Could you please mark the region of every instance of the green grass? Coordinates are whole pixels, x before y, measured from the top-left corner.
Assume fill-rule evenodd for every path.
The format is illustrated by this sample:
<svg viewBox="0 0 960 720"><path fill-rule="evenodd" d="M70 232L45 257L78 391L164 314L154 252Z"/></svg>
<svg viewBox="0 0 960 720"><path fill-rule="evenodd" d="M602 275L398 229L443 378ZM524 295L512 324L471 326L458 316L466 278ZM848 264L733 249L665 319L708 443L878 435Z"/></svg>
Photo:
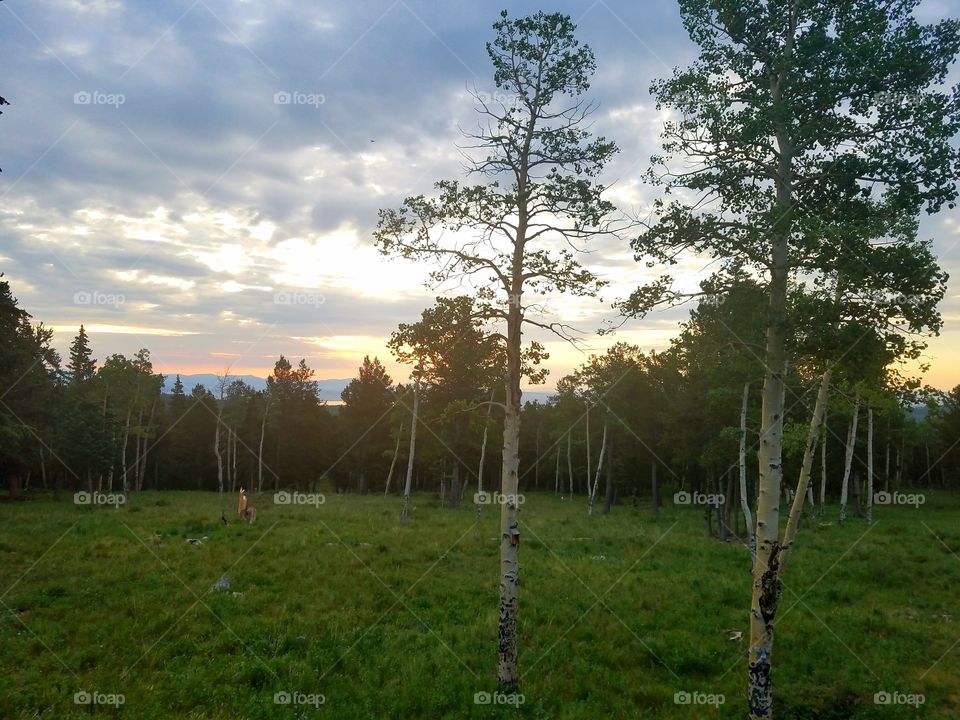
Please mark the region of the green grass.
<svg viewBox="0 0 960 720"><path fill-rule="evenodd" d="M486 509L478 526L469 502L460 510L444 510L432 496L417 495L411 525L398 525L399 499L332 495L322 507L274 506L269 495L251 499L260 512L256 525L219 524L220 510L234 505L209 493L142 493L117 510L37 500L0 506L0 718L256 718L700 718L745 716L745 641L729 641L730 630L748 631L749 557L743 546L705 538L700 510L668 506L659 520L626 505L588 519L583 498L562 501L551 495L528 496L521 515L520 660L524 701L520 708L474 705L474 693L495 690L498 581L496 508ZM806 720L852 718L957 718L960 706L960 557L960 501L946 494L929 497L921 509L878 507L873 528L856 518L840 529L834 519L801 532L786 578L774 654L776 716ZM925 695L921 707L876 705L873 694L883 690ZM123 693L123 706L77 706L74 692ZM721 707L675 705L675 692L723 694ZM274 704L274 692L323 694L322 707ZM211 589L224 574L232 584L229 592ZM209 541L193 547L184 538L205 536Z"/></svg>

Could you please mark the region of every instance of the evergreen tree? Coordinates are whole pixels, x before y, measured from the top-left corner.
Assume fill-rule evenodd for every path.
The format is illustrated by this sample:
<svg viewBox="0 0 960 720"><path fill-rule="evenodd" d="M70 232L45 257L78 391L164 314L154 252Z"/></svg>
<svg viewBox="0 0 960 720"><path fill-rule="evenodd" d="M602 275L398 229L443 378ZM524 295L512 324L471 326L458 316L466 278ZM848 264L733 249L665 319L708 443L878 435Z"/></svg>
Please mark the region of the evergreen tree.
<svg viewBox="0 0 960 720"><path fill-rule="evenodd" d="M67 367L71 372L71 384L82 384L92 379L96 372L96 359L91 358L91 350L84 326L81 324L79 331L70 347L70 360Z"/></svg>
<svg viewBox="0 0 960 720"><path fill-rule="evenodd" d="M358 473L358 491L366 492L366 479L373 463L377 463L378 477L382 476L381 470L386 472L386 465L381 462L390 445L389 434L389 412L394 402L392 380L377 357L372 360L366 355L356 378L352 380L342 392L341 397L344 402L343 413L343 425L348 437L358 438L350 455L352 465Z"/></svg>

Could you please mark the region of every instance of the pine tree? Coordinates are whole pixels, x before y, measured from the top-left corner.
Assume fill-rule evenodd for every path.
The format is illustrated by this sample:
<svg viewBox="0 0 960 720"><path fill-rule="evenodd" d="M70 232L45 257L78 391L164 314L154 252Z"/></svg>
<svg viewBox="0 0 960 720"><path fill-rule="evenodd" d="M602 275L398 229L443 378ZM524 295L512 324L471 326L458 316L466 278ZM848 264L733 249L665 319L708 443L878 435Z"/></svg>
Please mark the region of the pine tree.
<svg viewBox="0 0 960 720"><path fill-rule="evenodd" d="M342 415L344 426L353 437L359 438L351 451L352 464L358 474L358 489L361 493L366 491L366 478L371 469L380 472L384 451L390 446L389 429L389 413L394 403L393 384L391 378L378 358L366 356L358 370L358 377L353 379L340 394L343 401Z"/></svg>
<svg viewBox="0 0 960 720"><path fill-rule="evenodd" d="M81 384L93 378L96 371L96 359L91 358L91 350L85 328L81 324L79 331L70 347L70 361L67 366L71 373L71 384Z"/></svg>

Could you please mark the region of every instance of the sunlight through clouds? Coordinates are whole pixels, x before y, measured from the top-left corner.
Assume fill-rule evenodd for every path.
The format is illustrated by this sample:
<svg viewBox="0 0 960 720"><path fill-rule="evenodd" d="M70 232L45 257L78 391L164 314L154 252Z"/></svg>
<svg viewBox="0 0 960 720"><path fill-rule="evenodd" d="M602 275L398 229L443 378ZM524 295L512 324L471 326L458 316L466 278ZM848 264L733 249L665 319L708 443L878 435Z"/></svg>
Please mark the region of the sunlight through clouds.
<svg viewBox="0 0 960 720"><path fill-rule="evenodd" d="M231 320L227 338L211 335L226 310L252 327L275 327L268 341L277 348L319 332L329 337L364 337L359 346L386 357L386 339L399 323L413 321L438 293L423 287L429 270L414 262L385 259L372 245L378 209L396 207L406 195L431 194L434 180L463 177L464 154L471 155L460 129L474 131L479 121L469 90L495 95L483 44L465 41L490 32L487 13L447 14L394 7L386 16L367 7L206 3L177 7L120 0L42 0L10 8L32 31L12 34L10 51L29 71L11 74L3 93L13 102L0 119L9 143L2 165L8 184L0 216L5 224L3 269L30 310L59 327L172 325L192 334L176 352L206 357L220 342L249 341ZM591 96L597 103L592 129L621 147L605 175L605 196L632 218L644 221L659 190L643 180L651 155L659 153L662 124L677 113L657 108L648 91L650 81L691 58L693 49L673 11L656 4L612 14L601 5L581 15L579 29L598 54ZM635 262L628 242L636 227L620 239L600 242L582 260L608 282L600 300L542 298L554 318L589 332L617 319L612 303L662 272ZM922 220L921 235L932 238L953 278L942 310L952 319L958 311L958 210ZM960 333L950 321L929 349L938 358L928 378L939 386L953 384L960 361ZM646 346L663 342L664 325L653 317L627 322L621 335L589 338L591 347L603 348L621 337L634 337ZM682 291L691 291L714 269L705 260L685 258L674 268ZM78 306L71 300L78 291L126 296L121 306ZM573 368L577 354L556 348L549 385ZM310 305L276 303L274 294L305 291L324 298ZM277 92L324 96L314 105L275 102ZM123 104L78 103L80 97L124 95ZM955 3L923 4L931 18ZM105 353L130 350L105 336ZM54 343L63 352L71 333L58 333ZM644 30L652 21L671 30L651 34ZM674 326L686 316L686 309L666 316ZM445 286L439 292L455 295L471 288ZM399 31L410 47L396 46ZM159 341L157 353L175 351Z"/></svg>

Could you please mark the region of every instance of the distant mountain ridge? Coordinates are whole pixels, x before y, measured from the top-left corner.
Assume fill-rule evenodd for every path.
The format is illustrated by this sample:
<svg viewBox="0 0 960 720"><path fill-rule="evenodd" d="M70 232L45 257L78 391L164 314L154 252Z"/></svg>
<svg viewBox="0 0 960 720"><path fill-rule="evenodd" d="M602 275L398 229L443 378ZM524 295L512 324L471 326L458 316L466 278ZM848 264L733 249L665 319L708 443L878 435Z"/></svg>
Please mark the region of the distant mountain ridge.
<svg viewBox="0 0 960 720"><path fill-rule="evenodd" d="M203 373L199 374L180 374L185 393L190 394L196 385L202 385L208 390L217 395L219 381L216 374L210 373ZM342 392L351 379L327 379L317 381L318 393L321 400L330 401L339 401ZM250 375L230 375L229 381L241 380L255 390L263 390L267 388L266 378ZM176 379L176 373L165 377L164 392L171 392Z"/></svg>
<svg viewBox="0 0 960 720"><path fill-rule="evenodd" d="M340 402L341 394L351 379L329 379L317 380L318 395L321 400L329 402ZM209 373L199 374L180 374L185 394L190 394L196 385L201 385L216 395L218 386L217 374ZM230 381L241 380L255 390L265 390L267 379L251 375L230 375ZM548 391L523 391L523 402L534 401L544 403L556 393ZM176 373L166 376L163 391L170 393L176 380Z"/></svg>

